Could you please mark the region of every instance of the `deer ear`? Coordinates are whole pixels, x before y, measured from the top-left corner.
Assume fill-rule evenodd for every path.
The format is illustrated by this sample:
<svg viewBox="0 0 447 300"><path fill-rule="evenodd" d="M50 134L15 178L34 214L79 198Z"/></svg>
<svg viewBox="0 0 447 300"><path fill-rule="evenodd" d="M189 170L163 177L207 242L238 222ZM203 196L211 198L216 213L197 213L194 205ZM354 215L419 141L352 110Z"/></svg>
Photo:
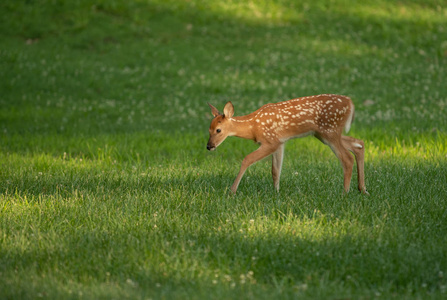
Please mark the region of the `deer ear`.
<svg viewBox="0 0 447 300"><path fill-rule="evenodd" d="M211 111L214 117L219 116L217 115L221 115L221 114L218 110L218 109L214 107L214 106L209 103L208 104L211 109Z"/></svg>
<svg viewBox="0 0 447 300"><path fill-rule="evenodd" d="M224 116L228 118L232 118L234 114L234 107L230 100L229 102L227 102L224 108Z"/></svg>

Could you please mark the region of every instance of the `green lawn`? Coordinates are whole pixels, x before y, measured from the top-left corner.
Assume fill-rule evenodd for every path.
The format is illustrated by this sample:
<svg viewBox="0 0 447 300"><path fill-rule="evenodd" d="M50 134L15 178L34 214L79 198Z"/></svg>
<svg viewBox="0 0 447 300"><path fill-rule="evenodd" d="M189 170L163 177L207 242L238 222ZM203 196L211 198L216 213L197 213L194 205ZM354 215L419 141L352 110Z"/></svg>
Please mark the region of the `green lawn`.
<svg viewBox="0 0 447 300"><path fill-rule="evenodd" d="M37 1L3 0L0 5L0 299L364 299L378 298L433 299L447 298L447 5L444 0L363 1L333 0L297 1L121 0ZM229 137L214 153L206 150L211 115L207 101L220 109L231 99L237 115L247 114L265 104L323 92L350 95L357 109L350 135L365 140L367 197L357 193L354 175L350 194L342 195L343 174L339 162L328 147L311 137L290 141L286 146L280 193L274 191L270 173L270 158L248 168L235 197L229 191L244 156L258 147L249 141Z"/></svg>

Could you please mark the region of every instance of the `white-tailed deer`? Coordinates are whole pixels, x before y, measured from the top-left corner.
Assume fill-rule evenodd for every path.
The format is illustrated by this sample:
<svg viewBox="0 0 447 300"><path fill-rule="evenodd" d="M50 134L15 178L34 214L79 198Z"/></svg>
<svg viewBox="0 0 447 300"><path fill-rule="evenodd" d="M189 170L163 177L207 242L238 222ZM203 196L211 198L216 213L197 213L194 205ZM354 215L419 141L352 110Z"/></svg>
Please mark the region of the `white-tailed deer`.
<svg viewBox="0 0 447 300"><path fill-rule="evenodd" d="M214 150L230 135L252 140L260 144L259 148L244 158L239 172L231 188L232 193L236 193L242 177L249 166L273 153L272 174L275 188L279 191L279 184L284 152L284 143L290 139L312 135L330 147L340 161L344 171L344 192L349 191L354 159L349 152L353 153L356 160L358 176L358 188L360 192L367 194L364 178L364 144L362 140L342 135L343 128L347 133L350 128L354 113L354 106L350 98L342 95L322 94L324 95L309 96L272 104L267 104L250 114L243 116L234 117L234 108L231 102L226 103L223 114L209 103L214 118L211 123L209 130L210 137L207 146L207 150Z"/></svg>

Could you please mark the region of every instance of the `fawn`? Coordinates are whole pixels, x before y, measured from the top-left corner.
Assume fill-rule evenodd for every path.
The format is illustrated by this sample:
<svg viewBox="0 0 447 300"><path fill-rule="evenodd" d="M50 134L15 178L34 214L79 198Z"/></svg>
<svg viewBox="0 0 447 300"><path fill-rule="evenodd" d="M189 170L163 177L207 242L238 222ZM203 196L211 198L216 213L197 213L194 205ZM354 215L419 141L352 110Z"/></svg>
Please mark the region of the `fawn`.
<svg viewBox="0 0 447 300"><path fill-rule="evenodd" d="M284 143L290 139L312 135L330 147L340 161L343 168L344 178L344 192L348 193L350 185L354 160L350 152L354 154L357 166L358 178L358 188L360 192L367 194L364 178L364 141L351 137L342 135L343 128L348 133L352 122L354 114L354 106L350 98L346 96L329 94L324 94L313 96L309 96L276 103L266 104L251 114L234 117L234 108L231 102L226 103L222 114L215 107L208 103L214 116L209 129L210 136L206 148L211 151L216 149L229 135L253 140L261 146L244 158L239 172L231 188L232 193L236 193L240 182L247 168L254 163L272 154L273 158L272 167L272 175L275 189L279 192L279 185L284 153Z"/></svg>

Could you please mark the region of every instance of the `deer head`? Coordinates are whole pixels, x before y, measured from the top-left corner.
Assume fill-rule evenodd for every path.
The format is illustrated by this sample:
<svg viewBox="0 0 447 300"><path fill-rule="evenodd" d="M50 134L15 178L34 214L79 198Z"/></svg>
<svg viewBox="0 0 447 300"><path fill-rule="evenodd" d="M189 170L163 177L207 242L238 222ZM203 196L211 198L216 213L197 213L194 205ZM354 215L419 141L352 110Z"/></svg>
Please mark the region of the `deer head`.
<svg viewBox="0 0 447 300"><path fill-rule="evenodd" d="M209 131L210 136L207 145L207 149L211 151L216 149L227 137L232 135L232 122L231 118L233 117L234 113L234 108L231 102L227 102L224 108L224 114L220 113L215 107L208 103L211 109L211 111L214 117L212 121L210 126Z"/></svg>

